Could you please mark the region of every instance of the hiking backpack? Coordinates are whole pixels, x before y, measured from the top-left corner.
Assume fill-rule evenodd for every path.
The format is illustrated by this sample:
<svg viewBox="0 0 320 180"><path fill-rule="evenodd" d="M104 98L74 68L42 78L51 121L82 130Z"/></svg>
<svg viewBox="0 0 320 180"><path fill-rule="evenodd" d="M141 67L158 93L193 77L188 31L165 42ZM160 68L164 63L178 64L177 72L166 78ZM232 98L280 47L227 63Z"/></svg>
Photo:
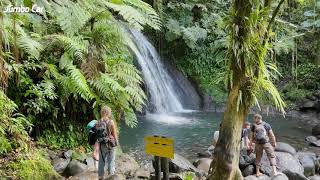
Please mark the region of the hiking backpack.
<svg viewBox="0 0 320 180"><path fill-rule="evenodd" d="M89 145L94 145L97 140L96 129L95 131L95 126L97 122L97 120L93 120L91 121L87 124L88 136L88 141Z"/></svg>
<svg viewBox="0 0 320 180"><path fill-rule="evenodd" d="M260 144L264 144L270 141L269 140L267 133L268 133L265 127L265 123L263 122L259 124L255 124L254 127L255 125L254 131L254 135L256 142L256 143Z"/></svg>
<svg viewBox="0 0 320 180"><path fill-rule="evenodd" d="M115 139L111 133L111 128L110 121L106 122L101 120L96 124L95 131L96 129L97 140L99 143L106 144L109 149L114 147L117 146L117 143Z"/></svg>

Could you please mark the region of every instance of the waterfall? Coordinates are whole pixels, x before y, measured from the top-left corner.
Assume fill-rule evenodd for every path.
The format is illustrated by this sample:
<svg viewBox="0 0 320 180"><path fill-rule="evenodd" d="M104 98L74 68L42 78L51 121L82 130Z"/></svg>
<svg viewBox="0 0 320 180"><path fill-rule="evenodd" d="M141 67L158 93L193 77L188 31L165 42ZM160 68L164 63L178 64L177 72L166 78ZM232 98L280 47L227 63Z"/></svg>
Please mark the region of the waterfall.
<svg viewBox="0 0 320 180"><path fill-rule="evenodd" d="M175 83L173 79L165 68L164 64L162 63L159 55L154 47L144 35L140 32L133 30L128 30L131 36L133 43L129 44L130 48L133 52L140 67L142 72L143 76L149 95L149 102L153 107L153 111L157 113L182 112L184 108L181 101L179 97L179 92L177 92L178 88L176 88Z"/></svg>

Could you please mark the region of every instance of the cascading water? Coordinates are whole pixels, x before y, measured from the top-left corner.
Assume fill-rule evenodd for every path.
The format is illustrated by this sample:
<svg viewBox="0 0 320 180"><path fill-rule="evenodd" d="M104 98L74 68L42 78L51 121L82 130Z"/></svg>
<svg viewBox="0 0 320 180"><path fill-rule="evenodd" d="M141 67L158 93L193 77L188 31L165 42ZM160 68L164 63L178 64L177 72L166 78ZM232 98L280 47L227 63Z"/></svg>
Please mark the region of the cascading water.
<svg viewBox="0 0 320 180"><path fill-rule="evenodd" d="M137 31L133 30L129 30L133 42L129 45L131 49L135 55L138 63L139 63L148 91L150 94L150 98L149 102L154 106L154 112L159 113L180 112L184 110L183 106L179 98L179 94L176 90L173 78L169 74L165 68L156 50L153 46L143 34Z"/></svg>

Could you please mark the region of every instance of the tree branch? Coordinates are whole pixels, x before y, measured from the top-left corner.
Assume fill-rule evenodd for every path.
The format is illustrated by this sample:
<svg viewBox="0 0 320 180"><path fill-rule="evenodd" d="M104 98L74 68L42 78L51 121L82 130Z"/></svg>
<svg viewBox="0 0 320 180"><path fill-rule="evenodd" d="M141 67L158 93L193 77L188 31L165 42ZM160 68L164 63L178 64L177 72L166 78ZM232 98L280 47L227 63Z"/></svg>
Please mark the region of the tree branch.
<svg viewBox="0 0 320 180"><path fill-rule="evenodd" d="M268 24L263 40L263 45L265 45L266 41L267 40L269 31L273 22L274 22L275 18L280 10L280 8L284 2L286 0L281 0L275 10L273 11L272 16Z"/></svg>

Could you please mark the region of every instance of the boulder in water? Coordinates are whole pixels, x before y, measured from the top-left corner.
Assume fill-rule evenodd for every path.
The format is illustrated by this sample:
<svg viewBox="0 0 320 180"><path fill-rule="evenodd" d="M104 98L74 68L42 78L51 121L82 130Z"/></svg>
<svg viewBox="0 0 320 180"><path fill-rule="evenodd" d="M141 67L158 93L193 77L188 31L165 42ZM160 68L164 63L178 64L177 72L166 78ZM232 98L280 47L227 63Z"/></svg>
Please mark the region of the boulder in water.
<svg viewBox="0 0 320 180"><path fill-rule="evenodd" d="M290 145L286 143L282 142L278 142L276 147L275 150L275 151L282 152L286 152L292 154L292 155L296 154L296 152L295 148L294 148Z"/></svg>
<svg viewBox="0 0 320 180"><path fill-rule="evenodd" d="M313 136L309 136L305 138L306 141L311 144L317 141L318 140L317 137Z"/></svg>
<svg viewBox="0 0 320 180"><path fill-rule="evenodd" d="M316 156L314 153L302 152L298 152L297 155L296 155L302 165L304 169L304 175L307 176L311 176L315 174L316 168L315 162Z"/></svg>
<svg viewBox="0 0 320 180"><path fill-rule="evenodd" d="M63 173L66 177L73 176L80 174L87 170L87 166L84 164L76 160L72 160L68 165L64 172Z"/></svg>
<svg viewBox="0 0 320 180"><path fill-rule="evenodd" d="M320 147L320 140L318 140L309 144L313 145L312 146Z"/></svg>
<svg viewBox="0 0 320 180"><path fill-rule="evenodd" d="M312 128L312 134L313 136L317 136L320 135L320 124L317 125Z"/></svg>
<svg viewBox="0 0 320 180"><path fill-rule="evenodd" d="M208 151L198 153L198 155L197 153L198 157L203 158L210 158L212 156L212 152L211 152L207 150Z"/></svg>
<svg viewBox="0 0 320 180"><path fill-rule="evenodd" d="M62 174L65 170L70 162L70 159L58 158L57 158L53 160L53 164L54 170L60 174Z"/></svg>
<svg viewBox="0 0 320 180"><path fill-rule="evenodd" d="M208 148L209 153L210 152L214 152L215 147L212 145Z"/></svg>

